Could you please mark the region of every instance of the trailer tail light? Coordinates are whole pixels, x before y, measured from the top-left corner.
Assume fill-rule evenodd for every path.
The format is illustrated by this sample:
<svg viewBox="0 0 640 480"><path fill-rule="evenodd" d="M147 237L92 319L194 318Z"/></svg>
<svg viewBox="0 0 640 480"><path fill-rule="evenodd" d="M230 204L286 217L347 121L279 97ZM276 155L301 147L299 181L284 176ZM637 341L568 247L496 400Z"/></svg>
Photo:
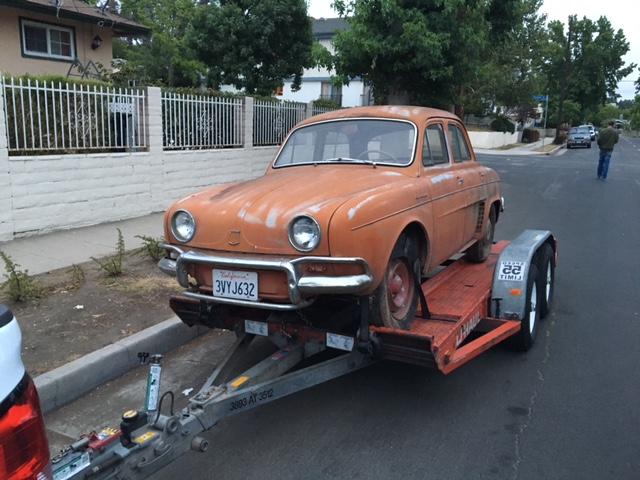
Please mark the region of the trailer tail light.
<svg viewBox="0 0 640 480"><path fill-rule="evenodd" d="M29 376L26 375L15 390L0 404L0 478L14 480L48 480L52 478L49 455L49 450L44 423L35 386Z"/></svg>

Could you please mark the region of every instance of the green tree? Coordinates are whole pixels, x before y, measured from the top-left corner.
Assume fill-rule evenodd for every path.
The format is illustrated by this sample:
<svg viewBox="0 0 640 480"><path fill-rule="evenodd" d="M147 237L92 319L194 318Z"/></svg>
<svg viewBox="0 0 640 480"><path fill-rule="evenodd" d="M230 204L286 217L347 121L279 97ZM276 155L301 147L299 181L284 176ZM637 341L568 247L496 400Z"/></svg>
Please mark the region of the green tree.
<svg viewBox="0 0 640 480"><path fill-rule="evenodd" d="M196 12L197 5L191 0L120 0L120 10L123 15L151 28L152 36L126 40L114 40L114 57L126 59L126 63L120 67L120 73L116 75L116 79L129 80L134 79L143 83L173 86L195 86L200 84L207 68L196 60L194 52L188 46L185 36Z"/></svg>
<svg viewBox="0 0 640 480"><path fill-rule="evenodd" d="M270 95L278 87L282 85L285 78L294 77L293 88L299 88L303 69L312 65L312 42L311 25L304 0L221 0L198 6L189 34L189 41L199 60L208 66L210 80L215 85L230 84L251 94Z"/></svg>
<svg viewBox="0 0 640 480"><path fill-rule="evenodd" d="M611 96L615 98L618 82L635 68L634 64L626 66L622 58L629 51L629 45L622 30L615 31L606 17L601 17L595 22L585 17L580 20L574 15L569 17L566 27L561 21L550 21L548 28L548 39L544 53L544 71L548 88L557 100L555 116L558 130L562 123L570 120L565 111L565 103L569 100L580 105L581 119L593 115Z"/></svg>
<svg viewBox="0 0 640 480"><path fill-rule="evenodd" d="M601 107L592 118L594 125L603 127L606 126L609 121L620 118L621 110L615 105L608 104Z"/></svg>
<svg viewBox="0 0 640 480"><path fill-rule="evenodd" d="M363 77L373 88L376 100L380 102L425 104L447 108L454 104L460 116L468 104L471 110L482 110L495 100L505 72L511 73L513 69L506 45L516 37L515 29L521 24L523 13L537 10L540 2L531 0L442 0L438 1L392 0L336 0L333 5L339 13L347 18L351 28L337 33L334 39L336 50L334 58L336 71L345 83L355 77Z"/></svg>
<svg viewBox="0 0 640 480"><path fill-rule="evenodd" d="M634 104L631 108L629 114L630 125L633 130L640 130L640 95L636 95L634 102Z"/></svg>

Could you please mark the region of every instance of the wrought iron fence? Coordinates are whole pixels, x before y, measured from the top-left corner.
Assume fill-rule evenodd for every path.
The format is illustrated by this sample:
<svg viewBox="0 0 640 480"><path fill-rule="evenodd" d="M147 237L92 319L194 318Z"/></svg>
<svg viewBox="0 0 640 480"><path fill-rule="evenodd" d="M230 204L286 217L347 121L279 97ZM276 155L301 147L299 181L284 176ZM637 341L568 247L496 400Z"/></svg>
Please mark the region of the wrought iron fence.
<svg viewBox="0 0 640 480"><path fill-rule="evenodd" d="M242 147L244 125L243 112L244 98L207 96L201 95L188 95L162 91L163 138L163 149L168 150L190 150L220 148Z"/></svg>
<svg viewBox="0 0 640 480"><path fill-rule="evenodd" d="M338 108L334 107L327 107L317 106L314 104L313 106L312 115L317 115L340 109L338 106Z"/></svg>
<svg viewBox="0 0 640 480"><path fill-rule="evenodd" d="M9 155L21 155L107 151L123 151L142 150L147 148L146 97L143 90L115 88L102 86L0 77L0 88L3 95L8 137Z"/></svg>
<svg viewBox="0 0 640 480"><path fill-rule="evenodd" d="M256 146L278 145L282 142L288 133L294 126L305 118L306 112L306 104L297 102L260 100L255 100L253 110L253 144Z"/></svg>

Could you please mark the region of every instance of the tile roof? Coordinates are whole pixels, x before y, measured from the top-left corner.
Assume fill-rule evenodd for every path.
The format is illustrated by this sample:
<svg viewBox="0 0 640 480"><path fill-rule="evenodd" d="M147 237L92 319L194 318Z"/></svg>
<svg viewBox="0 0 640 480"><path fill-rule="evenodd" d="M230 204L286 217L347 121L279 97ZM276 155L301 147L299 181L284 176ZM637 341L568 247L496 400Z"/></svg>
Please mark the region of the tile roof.
<svg viewBox="0 0 640 480"><path fill-rule="evenodd" d="M115 34L124 36L131 35L146 35L150 33L149 28L136 22L109 11L107 9L103 12L100 7L92 5L81 0L0 0L0 5L4 5L41 13L56 15L60 18L72 19L80 21L93 23L102 22L105 27L112 28Z"/></svg>

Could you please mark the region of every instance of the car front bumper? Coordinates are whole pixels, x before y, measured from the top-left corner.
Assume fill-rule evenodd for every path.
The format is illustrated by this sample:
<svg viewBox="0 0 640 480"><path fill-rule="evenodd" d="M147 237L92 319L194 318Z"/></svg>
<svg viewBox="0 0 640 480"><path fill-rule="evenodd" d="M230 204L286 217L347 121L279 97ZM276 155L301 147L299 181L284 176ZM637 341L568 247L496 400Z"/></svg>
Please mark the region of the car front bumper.
<svg viewBox="0 0 640 480"><path fill-rule="evenodd" d="M373 276L367 263L364 259L356 257L321 257L311 256L290 258L268 255L257 256L245 255L240 256L224 253L207 254L193 251L184 251L175 245L163 244L162 247L171 252L173 258L162 258L157 265L165 273L176 277L180 285L188 289L182 294L188 297L214 303L220 303L278 311L296 310L310 305L318 295L337 294L360 294L373 284ZM194 291L189 279L188 265L207 265L212 267L238 269L247 269L253 271L280 271L286 273L289 298L287 303L246 300L221 297ZM301 268L307 264L340 265L350 265L358 267L363 273L348 275L311 275L302 273Z"/></svg>

